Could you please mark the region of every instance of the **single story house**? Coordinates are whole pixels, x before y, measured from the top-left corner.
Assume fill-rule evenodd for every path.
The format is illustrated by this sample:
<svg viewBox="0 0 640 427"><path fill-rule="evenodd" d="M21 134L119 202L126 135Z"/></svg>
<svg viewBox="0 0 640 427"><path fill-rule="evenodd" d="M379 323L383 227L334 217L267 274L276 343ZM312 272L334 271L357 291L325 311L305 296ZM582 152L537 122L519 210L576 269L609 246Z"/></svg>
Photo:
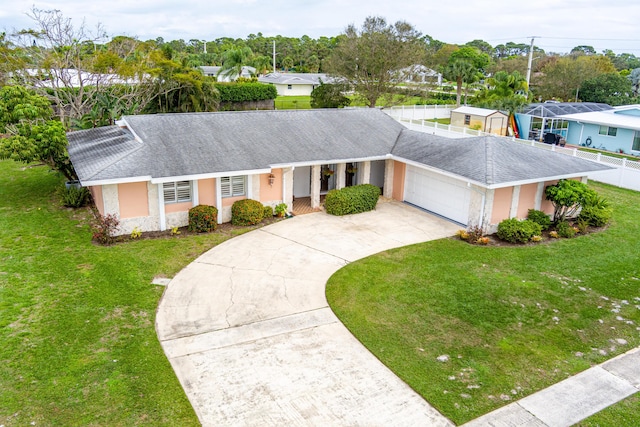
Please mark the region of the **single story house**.
<svg viewBox="0 0 640 427"><path fill-rule="evenodd" d="M496 110L465 106L461 106L451 111L451 126L464 127L502 136L506 136L508 127L508 115Z"/></svg>
<svg viewBox="0 0 640 427"><path fill-rule="evenodd" d="M188 224L188 209L201 203L218 207L218 223L230 221L232 203L249 197L270 206L285 202L291 211L296 198L310 198L311 207L319 208L322 192L352 184L369 183L382 187L384 196L409 203L466 226L479 226L492 233L501 220L511 217L525 218L530 207L553 213L552 206L543 197L544 187L563 178L586 180L587 173L610 168L600 164L492 136L458 139L452 139L411 130L378 109L325 109L319 110L246 111L234 112L169 114L125 116L116 125L68 133L69 155L82 185L89 188L100 213L118 215L122 234L128 234L136 227L142 231L164 230Z"/></svg>
<svg viewBox="0 0 640 427"><path fill-rule="evenodd" d="M205 76L215 77L219 82L229 82L232 80L227 76L219 75L220 71L223 68L220 66L200 66L199 68ZM250 78L255 75L256 71L255 67L246 66L242 66L240 75L236 76L234 80L239 77L246 78Z"/></svg>
<svg viewBox="0 0 640 427"><path fill-rule="evenodd" d="M596 112L588 112L564 115L560 117L568 122L567 142L572 144L631 154L640 155L640 105L629 105Z"/></svg>
<svg viewBox="0 0 640 427"><path fill-rule="evenodd" d="M279 96L310 96L312 91L322 82L327 83L332 80L326 74L320 73L271 73L258 77L258 82L269 84L273 84L276 88Z"/></svg>

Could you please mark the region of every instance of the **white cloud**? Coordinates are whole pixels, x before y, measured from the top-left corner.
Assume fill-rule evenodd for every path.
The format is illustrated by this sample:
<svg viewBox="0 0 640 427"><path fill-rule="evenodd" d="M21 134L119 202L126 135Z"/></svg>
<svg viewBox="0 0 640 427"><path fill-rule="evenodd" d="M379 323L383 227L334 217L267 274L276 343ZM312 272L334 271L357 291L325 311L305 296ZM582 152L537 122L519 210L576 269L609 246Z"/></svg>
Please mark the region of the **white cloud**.
<svg viewBox="0 0 640 427"><path fill-rule="evenodd" d="M475 0L459 0L454 3L400 0L358 0L354 1L334 0L260 0L185 0L178 2L171 0L92 0L59 0L55 2L34 2L39 9L59 9L79 25L84 17L89 28L101 22L109 34L136 36L144 40L159 37L169 40L176 39L213 39L221 37L244 38L250 34L279 35L294 37L305 35L312 37L339 35L349 23L359 27L367 16L381 16L391 23L404 19L423 33L445 42L462 43L476 39L483 39L494 45L507 42L528 43L528 37L537 35L536 44L548 51L568 51L576 45L591 45L598 51L610 48L618 52L628 52L640 56L640 29L635 22L640 14L640 3L620 0L564 0L539 0L525 4L515 4L510 0L495 0L491 2ZM24 15L34 3L21 0L5 4L0 12L0 27L6 30L26 28L34 24Z"/></svg>

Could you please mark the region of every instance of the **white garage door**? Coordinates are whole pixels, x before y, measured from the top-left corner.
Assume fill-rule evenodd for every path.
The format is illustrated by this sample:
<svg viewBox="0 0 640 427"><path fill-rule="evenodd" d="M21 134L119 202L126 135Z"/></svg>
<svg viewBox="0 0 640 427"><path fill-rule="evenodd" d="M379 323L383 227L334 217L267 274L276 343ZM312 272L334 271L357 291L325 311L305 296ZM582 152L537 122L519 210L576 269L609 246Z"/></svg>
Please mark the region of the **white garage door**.
<svg viewBox="0 0 640 427"><path fill-rule="evenodd" d="M427 171L422 169L407 165L404 192L404 199L405 201L442 216L467 226L469 215L469 207L471 190L463 182Z"/></svg>

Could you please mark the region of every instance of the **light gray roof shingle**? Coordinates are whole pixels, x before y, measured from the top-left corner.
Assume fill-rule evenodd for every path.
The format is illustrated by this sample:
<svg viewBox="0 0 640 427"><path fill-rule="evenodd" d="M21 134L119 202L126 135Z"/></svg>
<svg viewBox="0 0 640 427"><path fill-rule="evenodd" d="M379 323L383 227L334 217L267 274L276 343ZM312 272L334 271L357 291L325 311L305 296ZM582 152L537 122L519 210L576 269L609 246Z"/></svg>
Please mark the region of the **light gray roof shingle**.
<svg viewBox="0 0 640 427"><path fill-rule="evenodd" d="M610 167L586 160L548 151L502 138L492 136L452 139L414 131L406 130L401 135L392 151L393 155L471 180L486 186L494 186L508 183L577 174L610 169Z"/></svg>
<svg viewBox="0 0 640 427"><path fill-rule="evenodd" d="M452 139L409 130L378 109L314 110L251 111L127 116L123 119L140 141L135 139L133 134L117 126L113 126L69 133L69 154L81 182L123 181L139 177L155 179L228 173L268 169L273 165L314 164L387 157L391 155L470 180L485 186L499 186L507 183L581 174L610 168L603 165L495 137Z"/></svg>
<svg viewBox="0 0 640 427"><path fill-rule="evenodd" d="M92 144L95 137L104 138L98 130L73 132L69 134L69 153L81 181L94 181L141 176L149 176L154 178L264 169L274 164L288 164L343 159L356 159L387 156L404 127L386 114L376 109L326 110L272 111L254 111L126 116L124 120L144 143L138 150L125 152L116 162L101 159L106 155L111 160L110 149ZM125 140L120 144L137 147L139 143ZM89 156L83 155L89 151L93 153Z"/></svg>

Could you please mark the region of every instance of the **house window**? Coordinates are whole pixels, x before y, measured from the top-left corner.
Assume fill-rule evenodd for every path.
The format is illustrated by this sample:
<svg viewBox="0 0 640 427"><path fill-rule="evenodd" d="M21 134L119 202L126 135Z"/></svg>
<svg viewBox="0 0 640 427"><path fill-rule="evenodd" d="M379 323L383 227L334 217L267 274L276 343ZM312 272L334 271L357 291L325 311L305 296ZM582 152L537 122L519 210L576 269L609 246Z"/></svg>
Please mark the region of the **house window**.
<svg viewBox="0 0 640 427"><path fill-rule="evenodd" d="M231 197L244 196L246 193L246 176L235 176L231 177L224 177L220 178L221 184L221 197Z"/></svg>
<svg viewBox="0 0 640 427"><path fill-rule="evenodd" d="M469 125L470 123L471 116L469 115L465 115L464 118L464 125Z"/></svg>
<svg viewBox="0 0 640 427"><path fill-rule="evenodd" d="M287 87L288 90L291 90L292 89L292 85L289 84Z"/></svg>
<svg viewBox="0 0 640 427"><path fill-rule="evenodd" d="M599 134L601 135L614 136L614 138L617 134L617 128L615 127L604 126L600 126L599 130Z"/></svg>
<svg viewBox="0 0 640 427"><path fill-rule="evenodd" d="M164 200L165 204L173 203L190 202L192 199L192 189L190 181L178 181L176 182L171 182L163 183L163 188Z"/></svg>
<svg viewBox="0 0 640 427"><path fill-rule="evenodd" d="M635 131L634 136L632 147L632 150L636 151L640 151L640 131Z"/></svg>

